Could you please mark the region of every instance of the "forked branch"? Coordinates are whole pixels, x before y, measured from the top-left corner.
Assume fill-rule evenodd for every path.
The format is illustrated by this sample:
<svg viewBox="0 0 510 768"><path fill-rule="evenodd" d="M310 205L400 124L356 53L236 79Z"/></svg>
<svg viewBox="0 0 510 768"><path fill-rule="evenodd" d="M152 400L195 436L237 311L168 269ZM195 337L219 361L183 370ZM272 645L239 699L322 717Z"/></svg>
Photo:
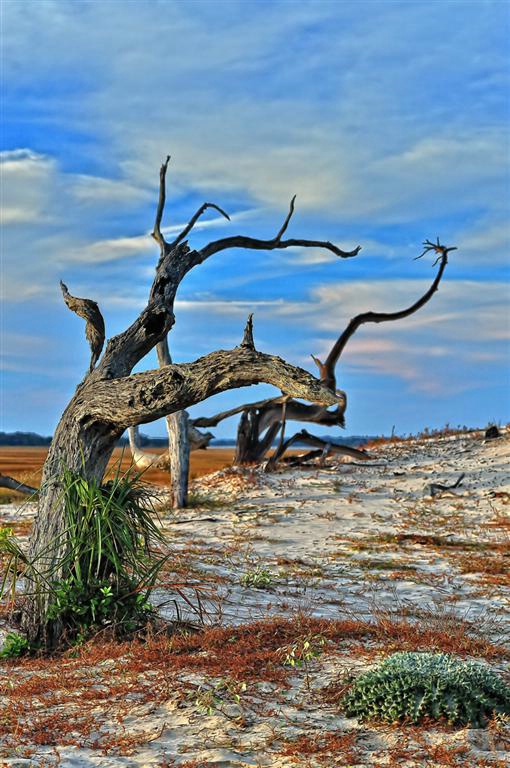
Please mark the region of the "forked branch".
<svg viewBox="0 0 510 768"><path fill-rule="evenodd" d="M198 219L202 216L205 211L209 208L213 209L219 212L226 220L230 221L230 217L224 210L214 203L204 203L197 211L190 220L186 226L173 242L170 244L169 248L173 248L185 238L193 228Z"/></svg>
<svg viewBox="0 0 510 768"><path fill-rule="evenodd" d="M323 241L304 239L294 239L282 240L294 212L296 195L295 194L290 203L289 211L280 229L273 239L264 240L240 235L228 237L210 243L200 250L201 262L220 251L232 248L263 250L284 249L290 247L312 247L323 248L342 258L350 258L356 256L362 248L358 245L353 251L345 251L328 241Z"/></svg>

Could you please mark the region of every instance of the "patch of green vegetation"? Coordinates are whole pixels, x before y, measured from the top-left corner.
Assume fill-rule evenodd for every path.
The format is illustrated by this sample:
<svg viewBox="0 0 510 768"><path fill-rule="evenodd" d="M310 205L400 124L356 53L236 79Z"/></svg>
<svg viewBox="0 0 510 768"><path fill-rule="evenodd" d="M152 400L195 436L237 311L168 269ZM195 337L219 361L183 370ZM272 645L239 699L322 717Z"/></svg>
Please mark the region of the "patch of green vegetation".
<svg viewBox="0 0 510 768"><path fill-rule="evenodd" d="M230 703L234 703L241 706L241 699L242 695L247 689L247 683L236 681L229 679L222 679L210 687L200 686L198 690L192 697L193 702L202 713L210 716L218 712L224 714L223 706Z"/></svg>
<svg viewBox="0 0 510 768"><path fill-rule="evenodd" d="M298 639L296 642L284 649L285 651L284 664L288 666L300 668L305 667L312 661L318 658L322 655L326 641L324 636L318 634L316 635L308 635Z"/></svg>
<svg viewBox="0 0 510 768"><path fill-rule="evenodd" d="M9 632L5 638L3 646L0 651L0 658L16 658L28 654L31 649L30 644L27 638L15 632Z"/></svg>
<svg viewBox="0 0 510 768"><path fill-rule="evenodd" d="M477 727L484 727L491 716L495 714L510 715L510 687L485 663L463 661L447 654L433 653L401 652L388 657L375 669L358 677L342 701L342 706L346 714L364 720L377 720L387 722L407 721L418 723L427 719L440 720L444 719L453 725Z"/></svg>
<svg viewBox="0 0 510 768"><path fill-rule="evenodd" d="M247 572L241 577L240 582L243 586L259 589L267 589L273 584L273 578L271 573L263 568L258 567L253 570Z"/></svg>

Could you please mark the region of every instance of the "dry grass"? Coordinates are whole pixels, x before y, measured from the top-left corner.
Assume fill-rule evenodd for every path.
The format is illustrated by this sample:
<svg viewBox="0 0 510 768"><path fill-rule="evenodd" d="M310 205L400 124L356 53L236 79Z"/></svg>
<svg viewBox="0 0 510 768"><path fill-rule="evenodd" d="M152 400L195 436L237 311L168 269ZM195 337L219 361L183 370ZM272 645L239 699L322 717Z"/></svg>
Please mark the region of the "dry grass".
<svg viewBox="0 0 510 768"><path fill-rule="evenodd" d="M472 625L462 622L447 622L444 617L413 623L403 618L380 617L374 623L353 619L336 620L318 619L301 615L291 620L277 618L233 628L212 628L193 633L157 634L127 642L117 642L103 635L83 646L58 657L24 659L4 663L6 674L0 686L0 694L4 699L0 720L8 745L64 745L87 746L107 753L130 754L137 746L154 738L152 734L130 735L122 731L122 722L141 705L157 706L177 696L185 702L190 693L189 673L199 674L206 679L220 678L255 686L263 681L283 692L295 671L282 662L282 649L307 637L319 635L325 639L323 654L355 655L366 659L398 650L436 650L488 659L508 658L510 651L475 635ZM323 734L312 743L319 749L332 748L335 736ZM303 753L306 741L287 746L287 755ZM105 720L115 724L114 731L98 732Z"/></svg>
<svg viewBox="0 0 510 768"><path fill-rule="evenodd" d="M330 767L332 758L334 758L334 766L350 766L359 762L361 757L360 752L356 745L360 733L356 731L348 732L326 732L310 735L302 735L292 741L287 742L279 754L283 756L298 757L314 757L318 765Z"/></svg>
<svg viewBox="0 0 510 768"><path fill-rule="evenodd" d="M47 447L15 446L0 446L0 470L3 474L11 476L32 486L39 487L41 480L42 468L48 452ZM200 477L228 466L232 463L235 448L211 448L206 450L194 451L191 455L190 474L191 478ZM169 473L156 468L148 470L144 475L145 481L158 485L169 485ZM110 463L110 468L115 467L120 459L122 469L127 470L131 463L131 455L129 449L116 448ZM0 503L8 503L26 499L27 497L7 489L0 488ZM149 448L150 453L159 454L164 453L164 448Z"/></svg>

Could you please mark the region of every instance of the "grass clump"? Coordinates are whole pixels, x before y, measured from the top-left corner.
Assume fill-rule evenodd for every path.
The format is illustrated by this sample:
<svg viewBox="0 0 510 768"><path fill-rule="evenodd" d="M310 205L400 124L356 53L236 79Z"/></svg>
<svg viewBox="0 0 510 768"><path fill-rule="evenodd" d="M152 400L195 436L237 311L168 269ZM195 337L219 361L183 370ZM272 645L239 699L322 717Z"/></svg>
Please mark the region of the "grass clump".
<svg viewBox="0 0 510 768"><path fill-rule="evenodd" d="M105 483L87 479L64 467L61 478L62 500L65 528L61 538L52 541L36 561L30 563L9 531L0 531L0 551L8 558L6 574L0 587L0 596L9 588L14 592L17 575L22 572L28 591L48 595L47 629L55 622L63 625L66 642L80 642L99 630L109 628L119 637L144 627L155 613L149 599L159 574L169 555L161 554L165 539L157 524L145 490L140 481L140 475L119 474ZM51 555L54 550L60 551L64 541L64 555L59 559Z"/></svg>
<svg viewBox="0 0 510 768"><path fill-rule="evenodd" d="M364 720L378 720L387 722L408 721L418 723L424 720L446 720L453 725L477 727L484 727L493 714L510 714L510 688L487 664L461 660L443 653L400 652L388 657L375 669L358 677L342 701L345 714Z"/></svg>
<svg viewBox="0 0 510 768"><path fill-rule="evenodd" d="M156 548L165 541L155 521L139 476L119 475L104 484L85 479L65 469L63 475L66 525L69 541L63 572L66 576L52 584L53 596L48 619L62 621L72 634L86 635L91 630L111 625L120 634L133 631L144 625L152 611L149 599L156 577L166 558L161 558Z"/></svg>

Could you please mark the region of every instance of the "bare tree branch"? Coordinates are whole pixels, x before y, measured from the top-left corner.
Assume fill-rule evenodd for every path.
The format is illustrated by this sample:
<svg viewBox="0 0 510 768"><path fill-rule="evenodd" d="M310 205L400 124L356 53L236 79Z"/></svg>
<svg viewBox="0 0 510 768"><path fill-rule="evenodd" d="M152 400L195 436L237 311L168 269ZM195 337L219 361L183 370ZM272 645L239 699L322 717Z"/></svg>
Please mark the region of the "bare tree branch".
<svg viewBox="0 0 510 768"><path fill-rule="evenodd" d="M329 446L328 451L334 453L341 455L347 455L365 461L370 459L371 457L365 450L353 448L350 446L341 445L327 442L320 438L309 433L304 429L290 437L282 444L279 447L272 458L274 464L281 458L291 445L296 443L300 443L320 448L322 454L325 447Z"/></svg>
<svg viewBox="0 0 510 768"><path fill-rule="evenodd" d="M239 235L229 237L216 241L210 243L200 250L200 261L204 261L212 255L220 251L231 248L236 248L263 250L284 249L290 247L314 247L323 248L332 252L336 255L342 258L348 258L356 256L362 248L358 245L353 251L345 251L328 241L321 241L305 239L295 239L283 240L281 239L287 228L294 212L296 195L291 200L289 212L282 226L274 238L267 240L262 240L245 236Z"/></svg>
<svg viewBox="0 0 510 768"><path fill-rule="evenodd" d="M193 216L183 230L174 241L170 244L170 248L174 247L186 237L193 228L198 219L199 219L208 208L211 208L217 211L226 219L230 222L230 217L224 210L214 203L204 203Z"/></svg>
<svg viewBox="0 0 510 768"><path fill-rule="evenodd" d="M334 390L336 386L335 367L347 343L361 325L368 323L378 323L403 319L413 314L426 304L437 290L448 261L448 253L457 248L443 246L438 243L434 244L427 240L424 244L426 248L419 258L432 249L439 254L440 267L429 289L412 305L402 310L390 313L375 312L371 311L357 315L350 322L334 344L324 363L312 355L319 368L321 381L328 387Z"/></svg>
<svg viewBox="0 0 510 768"><path fill-rule="evenodd" d="M159 243L161 251L164 252L167 246L167 244L161 232L161 222L164 211L166 198L166 175L168 164L170 160L170 156L168 155L164 163L160 166L160 172L159 197L152 237Z"/></svg>
<svg viewBox="0 0 510 768"><path fill-rule="evenodd" d="M225 238L211 243L200 250L201 262L205 261L209 257L217 252L232 248L236 248L260 250L265 250L284 249L290 247L313 247L322 248L330 251L341 258L348 258L355 257L361 249L361 246L357 246L353 251L344 251L328 241L324 241L303 239L297 239L281 240L276 238L268 240L261 240L246 236L238 235Z"/></svg>
<svg viewBox="0 0 510 768"><path fill-rule="evenodd" d="M214 427L223 420L237 414L241 413L246 410L253 410L261 408L274 403L283 402L283 397L278 398L270 398L263 400L241 405L231 409L219 413L209 417L199 417L191 420L191 422L194 426L203 428L206 427Z"/></svg>
<svg viewBox="0 0 510 768"><path fill-rule="evenodd" d="M296 401L288 401L286 408L287 420L306 421L328 426L344 426L344 414L346 409L347 399L344 392L336 390L336 406L334 410L329 410L323 406L307 404ZM281 421L282 415L282 405L285 397L277 397L244 404L208 417L201 417L191 420L196 427L213 427L222 421L230 417L246 411L260 410L259 428L261 433L271 424L275 421Z"/></svg>
<svg viewBox="0 0 510 768"><path fill-rule="evenodd" d="M275 239L279 241L287 229L290 221L294 212L296 196L295 194L291 200L288 214L281 228L277 234Z"/></svg>
<svg viewBox="0 0 510 768"><path fill-rule="evenodd" d="M70 294L66 285L60 280L60 285L63 295L64 300L68 308L86 321L86 327L85 334L91 350L91 357L89 371L92 372L101 353L103 347L105 336L105 327L104 320L97 303L93 300L75 297Z"/></svg>
<svg viewBox="0 0 510 768"><path fill-rule="evenodd" d="M0 473L0 487L7 488L18 492L24 494L28 495L32 495L38 493L38 489L27 485L9 476L4 475Z"/></svg>

